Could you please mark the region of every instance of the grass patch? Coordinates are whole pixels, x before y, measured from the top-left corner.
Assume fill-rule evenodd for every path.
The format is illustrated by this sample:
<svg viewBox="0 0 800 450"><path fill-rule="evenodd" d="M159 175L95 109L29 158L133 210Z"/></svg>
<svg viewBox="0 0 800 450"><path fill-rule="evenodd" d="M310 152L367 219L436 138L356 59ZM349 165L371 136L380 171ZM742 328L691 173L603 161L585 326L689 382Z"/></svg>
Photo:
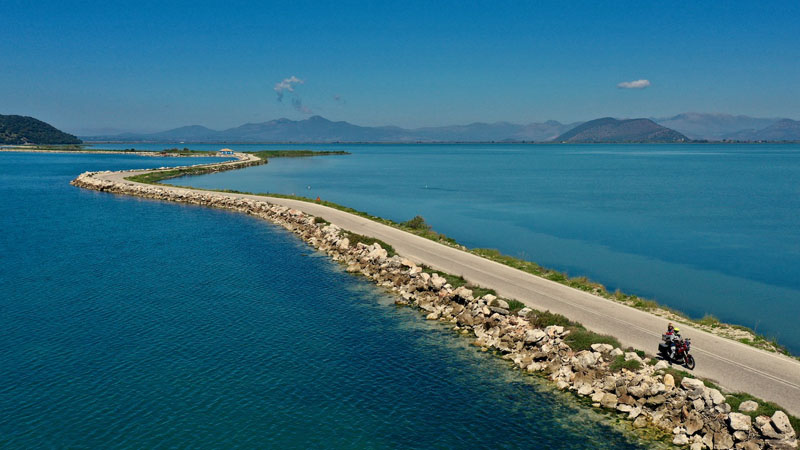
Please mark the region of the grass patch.
<svg viewBox="0 0 800 450"><path fill-rule="evenodd" d="M315 216L314 221L315 224L320 224L329 225L330 223L330 222L323 218L318 216Z"/></svg>
<svg viewBox="0 0 800 450"><path fill-rule="evenodd" d="M634 359L628 360L626 362L624 355L617 355L608 368L613 372L618 372L625 369L632 371L636 371L642 368L642 364L638 361Z"/></svg>
<svg viewBox="0 0 800 450"><path fill-rule="evenodd" d="M511 314L515 314L525 307L525 305L521 302L513 299L510 299L506 300L509 305L509 311Z"/></svg>
<svg viewBox="0 0 800 450"><path fill-rule="evenodd" d="M565 337L564 341L575 351L591 350L591 344L602 343L611 345L614 347L619 347L620 345L619 341L614 336L600 334L581 328L570 329L571 332Z"/></svg>
<svg viewBox="0 0 800 450"><path fill-rule="evenodd" d="M580 324L570 320L561 314L553 313L549 311L535 311L535 310L528 314L528 319L533 327L542 329L548 326L553 325L562 326L566 328L585 328Z"/></svg>
<svg viewBox="0 0 800 450"><path fill-rule="evenodd" d="M380 245L383 249L387 251L388 257L392 257L396 255L394 248L390 245L378 239L373 238L361 235L344 230L341 230L343 235L348 239L351 245L357 245L358 243L362 243L369 246L376 243Z"/></svg>

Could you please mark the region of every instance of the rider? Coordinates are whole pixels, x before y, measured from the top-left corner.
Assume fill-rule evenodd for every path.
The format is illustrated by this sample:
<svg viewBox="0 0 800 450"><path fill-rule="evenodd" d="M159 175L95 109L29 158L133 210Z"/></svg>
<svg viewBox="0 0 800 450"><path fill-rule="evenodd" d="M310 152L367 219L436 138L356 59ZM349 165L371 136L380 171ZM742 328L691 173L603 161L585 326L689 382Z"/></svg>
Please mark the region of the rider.
<svg viewBox="0 0 800 450"><path fill-rule="evenodd" d="M679 329L674 327L674 325L670 322L668 325L668 327L666 335L669 336L669 342L670 348L669 350L671 359L674 359L675 357L677 342L680 338L680 334Z"/></svg>

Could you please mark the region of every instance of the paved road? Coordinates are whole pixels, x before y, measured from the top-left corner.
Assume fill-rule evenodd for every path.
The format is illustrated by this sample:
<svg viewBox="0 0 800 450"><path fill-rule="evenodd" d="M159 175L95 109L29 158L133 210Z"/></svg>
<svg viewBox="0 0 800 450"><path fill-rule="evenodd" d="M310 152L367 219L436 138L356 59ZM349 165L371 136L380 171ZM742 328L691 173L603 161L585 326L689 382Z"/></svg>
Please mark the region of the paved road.
<svg viewBox="0 0 800 450"><path fill-rule="evenodd" d="M471 283L494 289L502 296L519 300L532 308L560 313L596 332L616 336L624 346L631 346L654 353L667 324L666 320L645 312L505 266L500 264L361 217L317 204L288 199L268 198L269 202L297 209L312 215L322 217L346 230L379 239L393 246L398 253L414 261L445 272L462 276ZM714 380L720 385L732 391L744 391L781 405L792 415L800 416L800 361L776 354L764 351L681 324L682 335L692 338L693 351L697 364L694 374ZM105 179L121 182L131 173L118 172L99 175ZM246 198L264 201L266 197L241 194L218 193L222 196ZM169 188L178 191L188 191L182 188Z"/></svg>

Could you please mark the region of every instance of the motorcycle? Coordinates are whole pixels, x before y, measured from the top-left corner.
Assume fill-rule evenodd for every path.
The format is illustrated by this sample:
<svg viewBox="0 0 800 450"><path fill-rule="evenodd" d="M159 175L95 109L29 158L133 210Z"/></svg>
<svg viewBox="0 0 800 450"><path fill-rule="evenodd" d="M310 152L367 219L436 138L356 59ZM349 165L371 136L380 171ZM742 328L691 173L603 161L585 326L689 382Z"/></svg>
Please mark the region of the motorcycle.
<svg viewBox="0 0 800 450"><path fill-rule="evenodd" d="M695 367L695 361L692 355L690 354L691 342L690 338L681 339L674 335L662 334L662 342L659 344L658 351L662 358L667 361L680 364L692 371ZM675 347L674 357L671 356L670 348L673 344Z"/></svg>

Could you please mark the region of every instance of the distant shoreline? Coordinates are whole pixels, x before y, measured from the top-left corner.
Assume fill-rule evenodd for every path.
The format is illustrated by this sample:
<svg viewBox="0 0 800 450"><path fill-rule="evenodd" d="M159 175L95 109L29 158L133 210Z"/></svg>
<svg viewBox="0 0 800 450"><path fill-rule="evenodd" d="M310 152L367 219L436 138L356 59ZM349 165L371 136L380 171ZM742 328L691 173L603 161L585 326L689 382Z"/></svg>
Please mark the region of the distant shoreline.
<svg viewBox="0 0 800 450"><path fill-rule="evenodd" d="M470 144L493 145L644 145L703 145L712 144L716 145L745 144L800 144L800 141L716 141L695 140L683 142L628 142L624 141L614 142L572 142L568 143L545 141L407 141L281 141L198 141L194 142L162 141L84 141L86 145L109 144L126 144L201 145L463 145Z"/></svg>

